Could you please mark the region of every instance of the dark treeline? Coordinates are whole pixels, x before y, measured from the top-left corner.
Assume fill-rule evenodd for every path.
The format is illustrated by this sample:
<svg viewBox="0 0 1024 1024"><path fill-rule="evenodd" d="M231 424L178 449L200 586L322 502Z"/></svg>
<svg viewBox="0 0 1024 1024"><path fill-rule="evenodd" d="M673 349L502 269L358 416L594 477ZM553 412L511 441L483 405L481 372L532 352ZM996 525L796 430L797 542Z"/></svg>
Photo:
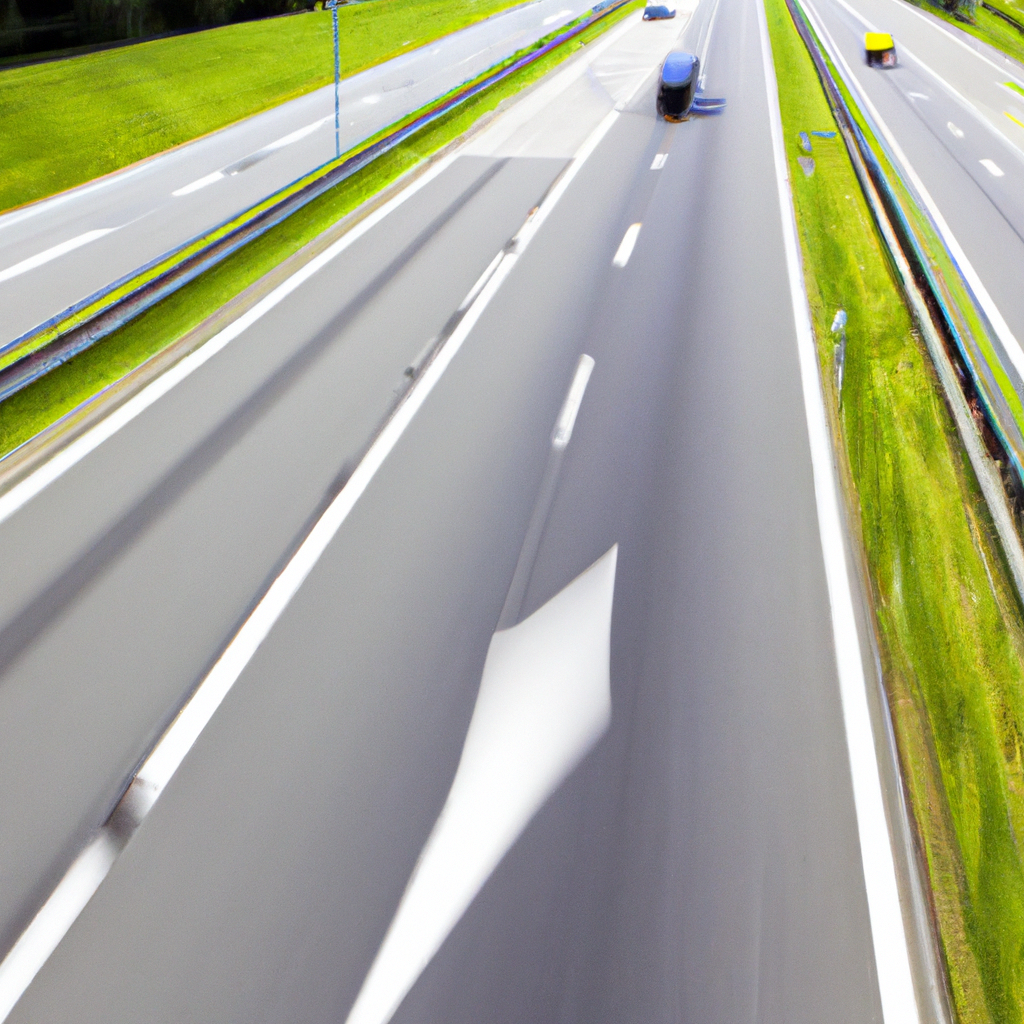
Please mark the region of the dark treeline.
<svg viewBox="0 0 1024 1024"><path fill-rule="evenodd" d="M0 0L0 57L25 56L76 47L143 38L170 32L227 24L309 9L313 6L313 0Z"/></svg>

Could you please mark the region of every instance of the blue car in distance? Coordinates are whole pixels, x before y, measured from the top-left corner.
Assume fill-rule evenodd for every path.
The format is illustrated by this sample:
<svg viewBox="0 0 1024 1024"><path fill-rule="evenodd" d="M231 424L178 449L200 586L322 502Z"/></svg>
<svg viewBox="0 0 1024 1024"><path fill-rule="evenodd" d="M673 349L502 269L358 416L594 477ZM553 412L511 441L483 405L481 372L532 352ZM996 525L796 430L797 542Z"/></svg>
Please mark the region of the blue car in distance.
<svg viewBox="0 0 1024 1024"><path fill-rule="evenodd" d="M674 18L676 15L676 10L667 7L663 5L650 5L644 8L643 20L662 20Z"/></svg>

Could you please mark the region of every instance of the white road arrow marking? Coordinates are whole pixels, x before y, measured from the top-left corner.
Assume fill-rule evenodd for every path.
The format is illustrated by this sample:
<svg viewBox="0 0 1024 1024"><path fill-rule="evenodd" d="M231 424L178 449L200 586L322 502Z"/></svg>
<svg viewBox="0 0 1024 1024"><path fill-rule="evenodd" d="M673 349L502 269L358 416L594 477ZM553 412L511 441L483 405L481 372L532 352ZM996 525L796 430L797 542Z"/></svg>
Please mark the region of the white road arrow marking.
<svg viewBox="0 0 1024 1024"><path fill-rule="evenodd" d="M347 1024L386 1024L508 850L541 807L607 730L611 714L609 653L612 604L617 556L617 544L567 587L518 626L494 633L487 656L478 697L450 794L425 845L386 936L347 1020Z"/></svg>

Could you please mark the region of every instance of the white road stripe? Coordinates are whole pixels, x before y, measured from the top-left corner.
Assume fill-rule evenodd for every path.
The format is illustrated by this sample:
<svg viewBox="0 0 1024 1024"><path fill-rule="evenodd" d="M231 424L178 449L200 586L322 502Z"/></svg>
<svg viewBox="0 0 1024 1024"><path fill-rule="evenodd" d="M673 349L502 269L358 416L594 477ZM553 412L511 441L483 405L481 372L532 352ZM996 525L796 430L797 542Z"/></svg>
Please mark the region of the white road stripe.
<svg viewBox="0 0 1024 1024"><path fill-rule="evenodd" d="M257 152L269 152L278 150L301 140L314 132L329 121L333 120L333 116L326 116L271 143L261 149Z"/></svg>
<svg viewBox="0 0 1024 1024"><path fill-rule="evenodd" d="M956 125L952 121L947 122L947 126L950 131L957 139L964 139L964 132Z"/></svg>
<svg viewBox="0 0 1024 1024"><path fill-rule="evenodd" d="M20 262L5 270L0 272L0 283L7 281L43 265L116 230L118 228L93 229Z"/></svg>
<svg viewBox="0 0 1024 1024"><path fill-rule="evenodd" d="M585 391L596 361L589 354L583 354L579 359L575 373L555 426L552 437L552 447L557 450L563 450L568 446Z"/></svg>
<svg viewBox="0 0 1024 1024"><path fill-rule="evenodd" d="M840 691L849 755L861 856L884 1024L913 1024L920 1021L913 984L890 835L885 810L848 569L838 490L823 399L817 353L802 270L802 264L788 174L776 79L763 4L757 3L780 211L811 455L818 520L830 604Z"/></svg>
<svg viewBox="0 0 1024 1024"><path fill-rule="evenodd" d="M629 260L635 245L642 225L638 222L631 225L627 229L619 246L613 258L613 265L620 268L625 267Z"/></svg>
<svg viewBox="0 0 1024 1024"><path fill-rule="evenodd" d="M984 167L995 177L1003 177L1005 172L990 158L983 158L978 161Z"/></svg>
<svg viewBox="0 0 1024 1024"><path fill-rule="evenodd" d="M573 14L572 10L566 9L558 13L543 19L542 24L545 27L554 23Z"/></svg>
<svg viewBox="0 0 1024 1024"><path fill-rule="evenodd" d="M179 197L190 194L218 181L225 177L224 173L218 170L202 177L183 187L176 190L171 193L173 197Z"/></svg>
<svg viewBox="0 0 1024 1024"><path fill-rule="evenodd" d="M593 131L536 210L531 213L460 322L368 450L354 472L240 628L197 689L145 759L120 804L140 824L315 565L451 363L482 314L582 166L620 115L612 110ZM103 881L119 853L111 832L105 827L83 851L0 965L0 1024L8 1015ZM453 154L282 285L253 310L155 382L69 449L91 438L71 464L170 389L290 293L371 226L456 159ZM0 522L5 517L4 503L48 468L49 464L0 499ZM104 426L137 401L139 405L117 426L103 434ZM206 352L204 358L175 374L185 363ZM25 498L10 507L20 507Z"/></svg>
<svg viewBox="0 0 1024 1024"><path fill-rule="evenodd" d="M657 153L654 158L650 170L660 170L665 166L668 154L666 153Z"/></svg>

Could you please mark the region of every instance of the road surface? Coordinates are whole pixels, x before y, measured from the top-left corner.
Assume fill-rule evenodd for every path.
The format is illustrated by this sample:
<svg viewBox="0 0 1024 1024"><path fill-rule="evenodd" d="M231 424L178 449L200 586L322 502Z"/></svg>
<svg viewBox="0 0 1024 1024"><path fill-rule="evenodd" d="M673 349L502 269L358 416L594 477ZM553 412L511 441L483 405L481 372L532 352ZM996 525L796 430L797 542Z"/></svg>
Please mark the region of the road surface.
<svg viewBox="0 0 1024 1024"><path fill-rule="evenodd" d="M469 149L254 325L0 524L0 556L7 582L0 596L0 714L13 741L0 748L0 935L6 950L116 800L131 771L351 473L416 358L617 103L622 111L578 171L105 880L9 1017L18 1024L141 1020L343 1022L355 1000L453 780L487 654L549 463L551 430L582 352L595 360L518 617L527 617L618 544L610 652L611 726L515 842L399 1008L395 1021L764 1021L881 1020L779 208L755 0L722 0L706 61L708 92L729 99L725 115L671 126L654 117L654 69L677 40L695 49L714 9L701 7L689 24L628 22L481 135ZM620 244L632 224L642 225L626 258Z"/></svg>

